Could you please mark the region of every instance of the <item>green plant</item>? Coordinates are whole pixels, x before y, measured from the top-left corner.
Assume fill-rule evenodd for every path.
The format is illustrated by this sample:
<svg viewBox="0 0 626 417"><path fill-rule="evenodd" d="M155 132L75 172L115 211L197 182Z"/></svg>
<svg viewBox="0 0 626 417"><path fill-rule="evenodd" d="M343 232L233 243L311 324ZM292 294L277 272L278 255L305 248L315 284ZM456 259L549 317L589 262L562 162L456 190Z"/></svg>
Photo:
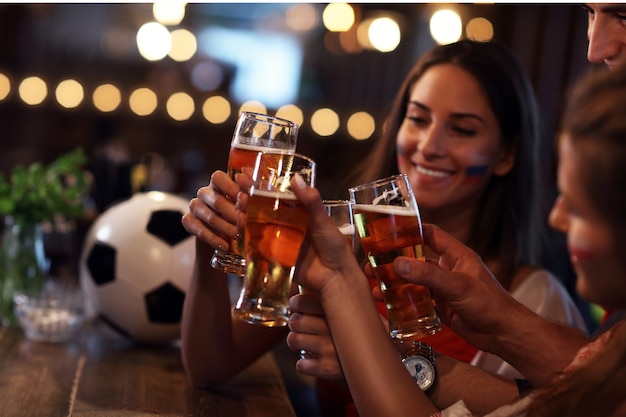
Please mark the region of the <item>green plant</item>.
<svg viewBox="0 0 626 417"><path fill-rule="evenodd" d="M60 156L48 166L36 161L27 167L21 166L15 167L11 174L9 183L0 173L0 214L13 216L16 221L24 224L41 222L45 221L54 222L56 216L61 216L66 219L78 218L85 214L85 199L88 189L88 184L83 167L86 162L86 157L81 148Z"/></svg>

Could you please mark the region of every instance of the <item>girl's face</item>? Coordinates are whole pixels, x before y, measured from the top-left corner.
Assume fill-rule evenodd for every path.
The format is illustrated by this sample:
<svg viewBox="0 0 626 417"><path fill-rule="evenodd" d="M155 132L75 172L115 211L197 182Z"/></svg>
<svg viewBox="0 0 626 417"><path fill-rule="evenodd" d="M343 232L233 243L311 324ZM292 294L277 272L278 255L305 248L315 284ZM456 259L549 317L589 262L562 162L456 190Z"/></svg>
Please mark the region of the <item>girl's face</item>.
<svg viewBox="0 0 626 417"><path fill-rule="evenodd" d="M610 309L620 309L626 307L626 261L622 244L616 241L616 234L613 227L603 216L586 195L579 177L586 169L577 156L577 149L573 147L568 137L561 137L559 148L560 156L558 172L558 183L560 194L551 210L549 222L552 227L567 234L567 243L571 261L577 273L577 290L580 296L586 300Z"/></svg>
<svg viewBox="0 0 626 417"><path fill-rule="evenodd" d="M469 72L450 64L440 64L428 69L414 85L411 92L406 114L397 135L398 165L401 172L409 176L418 204L427 209L441 209L460 205L475 204L492 175L503 175L509 172L513 165L514 157L513 152L506 152L501 148L499 124L478 81Z"/></svg>

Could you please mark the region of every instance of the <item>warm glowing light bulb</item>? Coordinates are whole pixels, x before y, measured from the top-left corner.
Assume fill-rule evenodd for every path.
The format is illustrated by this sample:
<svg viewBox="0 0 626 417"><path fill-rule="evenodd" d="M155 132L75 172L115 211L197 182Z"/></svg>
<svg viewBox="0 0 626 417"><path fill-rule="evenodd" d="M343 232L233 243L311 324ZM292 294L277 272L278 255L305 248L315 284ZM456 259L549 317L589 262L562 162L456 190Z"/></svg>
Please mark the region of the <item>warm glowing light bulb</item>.
<svg viewBox="0 0 626 417"><path fill-rule="evenodd" d="M338 130L339 126L339 118L336 112L331 109L327 108L323 108L318 110L314 112L311 118L311 127L315 133L316 133L320 136L329 136L334 134Z"/></svg>
<svg viewBox="0 0 626 417"><path fill-rule="evenodd" d="M260 102L253 100L243 103L240 107L239 112L254 112L262 114L267 114L267 109L265 105L264 105Z"/></svg>
<svg viewBox="0 0 626 417"><path fill-rule="evenodd" d="M296 31L301 32L312 30L317 26L319 19L319 15L317 10L312 4L300 3L289 6L285 13L285 19L287 26Z"/></svg>
<svg viewBox="0 0 626 417"><path fill-rule="evenodd" d="M186 3L178 1L169 1L167 2L157 2L153 4L153 14L156 20L163 25L178 25L182 21L185 16Z"/></svg>
<svg viewBox="0 0 626 417"><path fill-rule="evenodd" d="M230 104L227 99L221 96L213 96L206 99L202 107L202 112L205 119L211 123L215 124L219 124L223 123L230 117L231 113L231 108Z"/></svg>
<svg viewBox="0 0 626 417"><path fill-rule="evenodd" d="M432 38L439 44L447 44L455 42L460 39L462 32L462 24L460 16L454 11L447 9L442 9L434 13L430 20L430 30Z"/></svg>
<svg viewBox="0 0 626 417"><path fill-rule="evenodd" d="M341 32L349 30L354 23L355 17L353 7L346 3L329 3L323 11L322 19L325 27L332 32Z"/></svg>
<svg viewBox="0 0 626 417"><path fill-rule="evenodd" d="M92 96L93 103L95 107L99 110L103 112L109 112L113 111L117 109L121 103L121 94L119 89L115 86L111 84L102 84L95 89Z"/></svg>
<svg viewBox="0 0 626 417"><path fill-rule="evenodd" d="M178 29L171 32L172 45L168 55L174 60L178 62L182 62L190 60L193 57L197 50L197 43L195 35L186 29Z"/></svg>
<svg viewBox="0 0 626 417"><path fill-rule="evenodd" d="M60 82L57 87L55 91L55 96L59 104L65 108L74 108L78 107L84 98L84 90L81 84L76 81L77 80L69 79Z"/></svg>
<svg viewBox="0 0 626 417"><path fill-rule="evenodd" d="M368 37L372 46L379 51L384 52L390 52L396 49L396 48L400 42L400 29L396 21L388 17L383 17L372 20L368 30Z"/></svg>
<svg viewBox="0 0 626 417"><path fill-rule="evenodd" d="M191 96L186 93L182 92L178 92L171 95L168 99L166 103L166 109L169 116L173 119L177 121L183 121L189 119L193 114L195 110L195 105L193 100Z"/></svg>
<svg viewBox="0 0 626 417"><path fill-rule="evenodd" d="M494 31L493 26L490 21L485 18L478 17L470 20L466 26L466 33L468 38L477 41L483 42L487 42L491 40L494 35Z"/></svg>
<svg viewBox="0 0 626 417"><path fill-rule="evenodd" d="M136 37L137 45L141 56L150 61L155 61L164 58L169 52L171 48L172 42L171 36L168 30L162 24L155 22L151 22L143 25L138 31Z"/></svg>
<svg viewBox="0 0 626 417"><path fill-rule="evenodd" d="M9 77L4 74L0 73L0 101L5 99L9 94L11 90L11 85Z"/></svg>
<svg viewBox="0 0 626 417"><path fill-rule="evenodd" d="M20 98L27 104L31 106L41 104L45 99L47 97L48 91L46 83L40 78L36 76L32 76L26 78L19 84L18 91Z"/></svg>
<svg viewBox="0 0 626 417"><path fill-rule="evenodd" d="M155 92L148 88L142 87L136 89L130 94L129 99L129 105L132 111L139 116L146 116L152 114L155 110L158 104L158 100Z"/></svg>
<svg viewBox="0 0 626 417"><path fill-rule="evenodd" d="M276 117L282 118L291 121L295 123L299 126L302 126L304 116L302 110L297 106L292 104L288 104L283 106L278 109L276 113Z"/></svg>
<svg viewBox="0 0 626 417"><path fill-rule="evenodd" d="M350 136L356 140L365 140L371 137L375 130L375 121L373 117L366 112L358 112L351 115L348 120L347 125L347 129Z"/></svg>

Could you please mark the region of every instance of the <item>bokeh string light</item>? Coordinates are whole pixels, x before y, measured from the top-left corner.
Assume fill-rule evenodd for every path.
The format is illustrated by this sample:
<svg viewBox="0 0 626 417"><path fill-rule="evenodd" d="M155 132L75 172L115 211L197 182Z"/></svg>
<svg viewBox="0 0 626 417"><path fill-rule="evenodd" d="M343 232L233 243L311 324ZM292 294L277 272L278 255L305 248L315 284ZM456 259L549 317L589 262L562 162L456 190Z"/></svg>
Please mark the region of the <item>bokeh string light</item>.
<svg viewBox="0 0 626 417"><path fill-rule="evenodd" d="M94 86L91 90L71 74L57 84L54 93L56 101L63 109L72 109L89 105L103 113L129 111L139 117L155 115L160 108L175 122L183 123L197 116L212 124L227 123L235 111L253 111L269 114L268 106L257 100L250 100L237 104L235 99L209 93L222 82L222 78L208 79L206 74L214 74L215 64L205 59L196 65L199 70L191 72L191 83L199 92L179 91L163 96L158 89L147 86L125 88L109 83ZM382 10L370 11L368 16L364 16L359 6L346 3L328 3L320 16L319 7L309 4L295 4L287 8L284 13L285 25L295 32L311 31L322 22L328 32L338 32L336 45L346 53L357 53L367 49L382 52L392 52L402 40L402 16ZM136 37L138 51L147 61L156 61L168 58L176 62L190 61L197 53L199 48L197 36L183 27L168 28L184 21L186 2L166 2L153 4L153 14L155 21L144 23L137 32ZM366 140L374 136L377 128L375 117L363 110L344 115L330 108L304 109L294 103L278 106L275 115L309 126L314 133L321 137L333 136L341 127L353 140ZM52 83L42 76L30 75L21 80L8 74L2 73L0 68L0 101L10 100L15 89L20 100L29 106L37 106L45 102L48 96L48 85ZM439 43L453 42L462 36L462 18L455 10L441 8L433 13L430 20L431 36ZM473 18L465 27L466 37L486 42L493 37L494 28L486 18Z"/></svg>

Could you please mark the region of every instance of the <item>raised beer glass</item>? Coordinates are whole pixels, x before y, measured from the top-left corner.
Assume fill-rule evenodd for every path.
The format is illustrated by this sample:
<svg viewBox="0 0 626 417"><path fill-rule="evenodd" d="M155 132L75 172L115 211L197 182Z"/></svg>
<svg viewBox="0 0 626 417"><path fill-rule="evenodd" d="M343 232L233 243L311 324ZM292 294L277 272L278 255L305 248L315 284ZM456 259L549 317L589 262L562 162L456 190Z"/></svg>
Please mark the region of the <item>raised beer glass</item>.
<svg viewBox="0 0 626 417"><path fill-rule="evenodd" d="M230 147L227 172L231 179L235 180L235 175L242 172L245 167L253 168L258 153L270 150L277 150L287 153L295 153L298 126L292 121L253 112L241 112L232 139ZM243 242L241 238L232 240L228 249L216 249L211 260L212 267L221 271L242 276L245 274L245 259L243 255Z"/></svg>
<svg viewBox="0 0 626 417"><path fill-rule="evenodd" d="M234 316L253 324L259 324L271 327L286 325L289 317L288 301L298 255L306 234L309 221L308 211L292 192L290 182L294 175L299 174L307 185L315 187L316 163L304 155L266 152L258 154L252 177L252 182L245 212L245 255L246 271L242 289L234 310Z"/></svg>
<svg viewBox="0 0 626 417"><path fill-rule="evenodd" d="M395 274L392 264L394 259L399 256L409 256L424 260L422 229L419 210L407 177L403 173L354 187L349 189L351 198L354 220L361 245L373 269L374 274L379 281L387 308L390 336L395 339L417 339L434 334L441 330L442 326L433 304L428 287L407 283Z"/></svg>

